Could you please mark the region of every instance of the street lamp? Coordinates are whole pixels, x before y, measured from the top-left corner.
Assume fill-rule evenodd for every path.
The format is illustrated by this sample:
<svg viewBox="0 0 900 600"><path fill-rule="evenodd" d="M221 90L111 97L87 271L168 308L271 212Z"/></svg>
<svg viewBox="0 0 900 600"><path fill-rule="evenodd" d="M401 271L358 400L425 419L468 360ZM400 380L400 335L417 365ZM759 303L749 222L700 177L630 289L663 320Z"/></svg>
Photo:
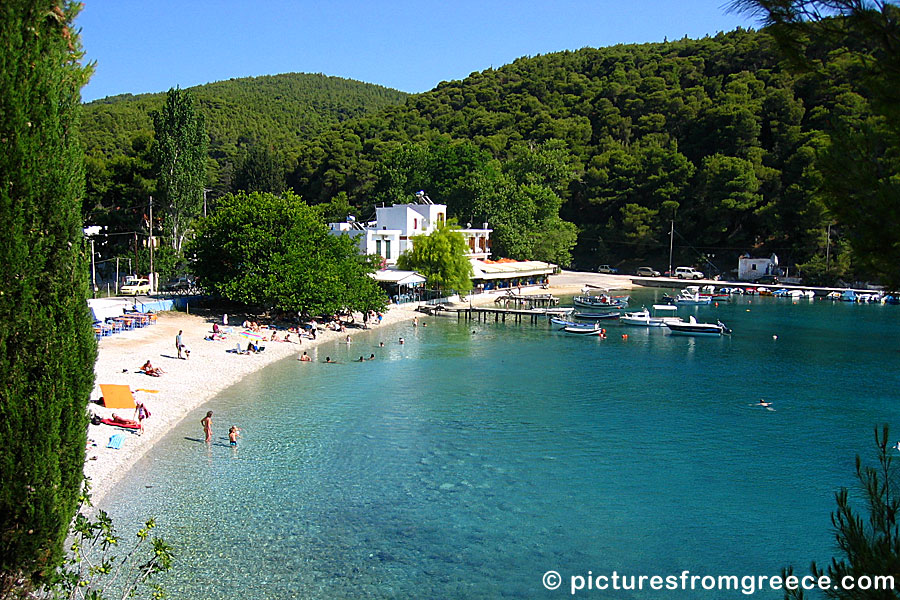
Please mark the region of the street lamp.
<svg viewBox="0 0 900 600"><path fill-rule="evenodd" d="M94 237L102 231L105 228L101 226L91 226L83 228L83 233L85 236L90 238L91 248L91 262L92 284L92 298L96 298L97 287L96 282L96 273L95 252Z"/></svg>

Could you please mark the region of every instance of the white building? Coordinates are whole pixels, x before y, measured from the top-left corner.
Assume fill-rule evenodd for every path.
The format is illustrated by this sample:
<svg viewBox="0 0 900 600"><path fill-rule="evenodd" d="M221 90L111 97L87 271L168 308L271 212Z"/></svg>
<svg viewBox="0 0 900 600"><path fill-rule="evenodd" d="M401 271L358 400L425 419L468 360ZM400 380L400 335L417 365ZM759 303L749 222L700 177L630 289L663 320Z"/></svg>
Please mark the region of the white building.
<svg viewBox="0 0 900 600"><path fill-rule="evenodd" d="M446 221L446 206L432 203L424 194L419 194L420 203L404 204L376 208L376 220L368 223L358 223L350 216L345 223L330 223L330 232L335 235L348 235L355 239L362 253L382 256L386 265L395 265L399 254L412 248L414 236L430 234ZM482 229L467 228L459 230L465 238L469 249L468 259L486 259L490 253L490 235L492 231L485 222Z"/></svg>
<svg viewBox="0 0 900 600"><path fill-rule="evenodd" d="M748 256L743 256L739 258L738 273L738 281L755 281L764 276L769 275L780 275L781 273L778 267L778 257L774 254L769 258L751 258Z"/></svg>

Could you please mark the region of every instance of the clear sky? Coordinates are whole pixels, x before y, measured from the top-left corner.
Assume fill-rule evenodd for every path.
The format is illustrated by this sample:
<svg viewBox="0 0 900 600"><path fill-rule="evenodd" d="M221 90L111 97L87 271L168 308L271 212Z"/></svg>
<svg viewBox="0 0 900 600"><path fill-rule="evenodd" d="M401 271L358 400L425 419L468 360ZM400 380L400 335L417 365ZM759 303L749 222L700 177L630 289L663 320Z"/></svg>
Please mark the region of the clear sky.
<svg viewBox="0 0 900 600"><path fill-rule="evenodd" d="M224 79L292 72L322 73L386 86L413 93L428 91L442 81L461 79L473 72L501 66L519 57L587 47L704 37L739 27L757 27L748 17L725 12L726 0L384 0L141 0L84 0L85 6L77 21L88 60L96 62L96 73L82 92L85 101L123 93L161 92L175 86L186 87Z"/></svg>

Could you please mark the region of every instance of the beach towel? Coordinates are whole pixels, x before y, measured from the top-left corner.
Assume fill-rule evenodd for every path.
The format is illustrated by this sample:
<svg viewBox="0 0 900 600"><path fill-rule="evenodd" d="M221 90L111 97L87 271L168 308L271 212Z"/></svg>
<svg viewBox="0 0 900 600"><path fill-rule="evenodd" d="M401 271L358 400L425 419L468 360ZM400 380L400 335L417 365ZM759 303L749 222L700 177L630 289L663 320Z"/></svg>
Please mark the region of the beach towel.
<svg viewBox="0 0 900 600"><path fill-rule="evenodd" d="M107 446L107 448L120 449L122 445L125 440L125 434L118 433L111 436Z"/></svg>

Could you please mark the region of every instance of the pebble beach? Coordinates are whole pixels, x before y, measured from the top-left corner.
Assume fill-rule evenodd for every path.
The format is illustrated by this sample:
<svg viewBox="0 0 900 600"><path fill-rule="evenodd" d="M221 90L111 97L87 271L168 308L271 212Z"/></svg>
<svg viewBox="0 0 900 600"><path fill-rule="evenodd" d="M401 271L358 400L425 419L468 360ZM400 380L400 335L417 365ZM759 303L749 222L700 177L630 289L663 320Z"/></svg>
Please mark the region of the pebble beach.
<svg viewBox="0 0 900 600"><path fill-rule="evenodd" d="M104 418L111 417L114 412L122 418L134 419L134 410L110 409L98 403L101 396L99 384L117 384L129 386L138 402L143 402L152 415L144 424L143 434L104 424L89 426L85 473L91 482L92 501L101 507L103 498L140 458L175 425L185 418L195 419L201 432L202 405L249 374L277 361L298 356L324 343L338 341L347 336L376 335L379 330L423 315L414 309L419 305L412 303L398 306L392 305L381 322L367 330L351 328L344 332L320 329L316 340L302 338L301 343L265 342L266 350L260 354L243 355L226 352L235 345L240 325L230 316L231 335L227 341L205 341L215 323L223 327L222 316L199 316L176 312L159 313L156 324L102 338L98 345L98 357L95 367L95 387L91 397L90 412ZM565 272L551 277L550 294L575 294L586 284L616 289L631 288L630 278L577 272ZM174 339L180 330L184 342L191 350L189 359L178 359ZM158 378L141 373L140 368L147 360L165 372ZM496 294L472 295L473 304L493 304ZM107 448L110 436L123 433L126 439L118 449ZM524 294L548 293L536 287L522 289Z"/></svg>

